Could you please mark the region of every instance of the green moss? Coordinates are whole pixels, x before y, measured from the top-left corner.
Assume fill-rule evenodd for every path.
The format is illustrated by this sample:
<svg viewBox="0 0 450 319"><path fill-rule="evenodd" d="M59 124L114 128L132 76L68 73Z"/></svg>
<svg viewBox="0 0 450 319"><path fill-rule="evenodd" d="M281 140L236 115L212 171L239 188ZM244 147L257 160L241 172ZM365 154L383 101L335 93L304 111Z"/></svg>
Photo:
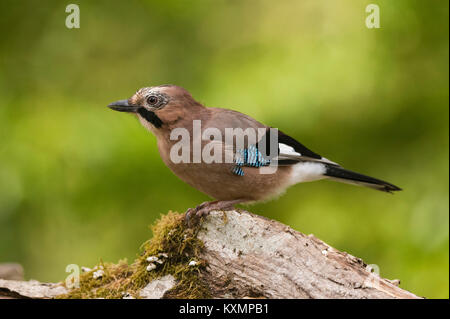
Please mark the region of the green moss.
<svg viewBox="0 0 450 319"><path fill-rule="evenodd" d="M200 272L207 265L198 257L203 247L203 243L196 237L200 227L188 228L183 223L184 215L170 212L162 216L151 228L154 236L141 246L142 254L130 265L125 261L121 261L117 264L100 262L94 269L80 275L80 286L71 290L66 294L58 296L57 298L123 298L126 294L139 299L139 290L155 279L170 274L177 280L177 284L164 295L168 298L206 298L210 297L208 286L203 283L199 276ZM103 270L103 276L94 279L94 271ZM159 263L146 261L151 256L158 257ZM152 263L157 267L150 271L146 268ZM188 265L192 261L196 261L195 265Z"/></svg>

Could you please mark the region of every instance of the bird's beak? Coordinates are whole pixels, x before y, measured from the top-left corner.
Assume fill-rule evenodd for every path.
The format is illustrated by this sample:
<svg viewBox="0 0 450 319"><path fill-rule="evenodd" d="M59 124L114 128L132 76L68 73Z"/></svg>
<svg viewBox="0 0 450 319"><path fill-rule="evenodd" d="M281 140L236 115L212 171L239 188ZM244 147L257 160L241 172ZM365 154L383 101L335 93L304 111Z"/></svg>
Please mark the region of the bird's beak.
<svg viewBox="0 0 450 319"><path fill-rule="evenodd" d="M108 105L108 107L114 110L122 112L126 112L135 113L140 107L141 106L131 105L128 102L128 100L119 100Z"/></svg>

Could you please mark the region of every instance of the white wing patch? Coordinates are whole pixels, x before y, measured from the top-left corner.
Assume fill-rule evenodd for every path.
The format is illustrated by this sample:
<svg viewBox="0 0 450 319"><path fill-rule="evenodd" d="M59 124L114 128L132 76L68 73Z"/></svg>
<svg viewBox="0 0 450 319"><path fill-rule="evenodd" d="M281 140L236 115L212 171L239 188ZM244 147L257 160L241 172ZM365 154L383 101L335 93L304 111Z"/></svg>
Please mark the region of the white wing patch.
<svg viewBox="0 0 450 319"><path fill-rule="evenodd" d="M298 152L292 147L283 143L279 143L278 145L280 153L279 154L278 160L285 158L292 159L300 159L300 157L304 157L305 156ZM326 163L338 166L340 165L323 157L320 158L322 159L318 159L310 158L308 156L308 160Z"/></svg>
<svg viewBox="0 0 450 319"><path fill-rule="evenodd" d="M294 148L288 145L281 143L278 144L280 155L297 156L302 156L300 153L296 152Z"/></svg>

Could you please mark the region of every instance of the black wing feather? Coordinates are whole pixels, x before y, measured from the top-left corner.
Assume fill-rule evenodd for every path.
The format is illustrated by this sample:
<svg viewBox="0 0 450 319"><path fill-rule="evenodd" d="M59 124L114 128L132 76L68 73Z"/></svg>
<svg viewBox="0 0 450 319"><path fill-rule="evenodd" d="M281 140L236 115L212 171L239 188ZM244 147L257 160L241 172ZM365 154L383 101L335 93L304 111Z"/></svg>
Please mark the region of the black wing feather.
<svg viewBox="0 0 450 319"><path fill-rule="evenodd" d="M324 159L322 156L312 151L298 141L277 129L276 131L278 136L278 144L283 144L292 147L294 151L300 154L302 158L286 158L278 159L278 165L293 165L303 160L315 160L320 161ZM271 142L272 137L273 128L268 128L265 135L260 139L256 146L258 149L265 157L270 158L268 155ZM277 154L278 156L280 152L279 146ZM331 161L330 164L334 164Z"/></svg>

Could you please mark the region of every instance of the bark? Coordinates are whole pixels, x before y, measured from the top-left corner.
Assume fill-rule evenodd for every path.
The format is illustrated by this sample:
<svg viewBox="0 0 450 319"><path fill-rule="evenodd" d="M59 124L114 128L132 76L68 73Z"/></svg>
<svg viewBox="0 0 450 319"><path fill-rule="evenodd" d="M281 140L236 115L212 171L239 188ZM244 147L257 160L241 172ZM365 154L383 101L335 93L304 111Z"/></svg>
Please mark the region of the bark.
<svg viewBox="0 0 450 319"><path fill-rule="evenodd" d="M223 214L218 212L208 218L203 231L198 235L205 243L204 258L208 264L206 275L214 290L214 295L218 297L238 297L293 298L419 298L413 294L398 287L399 281L391 281L379 277L376 273L372 273L365 263L360 259L344 252L340 252L312 235L306 235L278 222L245 212L234 212L227 212L226 223L219 217Z"/></svg>
<svg viewBox="0 0 450 319"><path fill-rule="evenodd" d="M206 261L207 267L200 275L200 279L208 284L211 290L211 295L215 298L363 298L420 298L415 295L398 287L399 282L381 278L375 273L360 259L344 252L339 251L313 236L300 233L285 225L244 211L230 211L226 212L213 212L206 218L198 235L205 245L201 258ZM39 283L35 281L25 282L0 279L0 297L29 298L51 298L66 291L61 285ZM144 298L160 298L176 284L174 278L170 275L151 282L141 291L140 296Z"/></svg>
<svg viewBox="0 0 450 319"><path fill-rule="evenodd" d="M61 284L43 283L33 280L28 281L6 280L0 279L0 299L6 299L13 298L11 299L22 298L45 299L52 298L58 295L62 294L66 292L66 290Z"/></svg>

